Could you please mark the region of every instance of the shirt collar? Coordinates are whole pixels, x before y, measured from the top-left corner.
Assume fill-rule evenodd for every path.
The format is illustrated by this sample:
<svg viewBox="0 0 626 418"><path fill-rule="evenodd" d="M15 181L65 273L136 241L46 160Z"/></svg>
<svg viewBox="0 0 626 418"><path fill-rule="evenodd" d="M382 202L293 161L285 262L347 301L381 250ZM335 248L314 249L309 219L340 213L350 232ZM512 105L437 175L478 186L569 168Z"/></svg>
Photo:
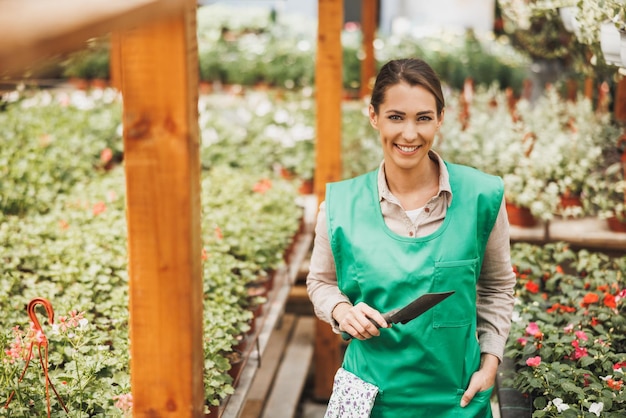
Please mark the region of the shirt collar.
<svg viewBox="0 0 626 418"><path fill-rule="evenodd" d="M452 192L449 180L449 173L446 165L443 159L434 151L430 149L429 154L430 158L438 163L439 169L439 188L438 197L444 193L448 193L448 206L450 206L452 199ZM384 160L379 164L378 181L379 201L388 200L396 201L397 199L392 194L388 187L385 174L384 165Z"/></svg>

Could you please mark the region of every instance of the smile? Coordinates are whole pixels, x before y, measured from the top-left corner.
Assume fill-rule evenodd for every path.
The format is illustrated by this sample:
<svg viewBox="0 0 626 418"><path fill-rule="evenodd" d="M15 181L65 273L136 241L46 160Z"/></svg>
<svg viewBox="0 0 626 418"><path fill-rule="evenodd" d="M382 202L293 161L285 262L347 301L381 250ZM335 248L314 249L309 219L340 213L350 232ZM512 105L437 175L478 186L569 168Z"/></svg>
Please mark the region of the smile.
<svg viewBox="0 0 626 418"><path fill-rule="evenodd" d="M406 153L410 153L416 151L421 146L404 146L396 144L394 145L401 151Z"/></svg>

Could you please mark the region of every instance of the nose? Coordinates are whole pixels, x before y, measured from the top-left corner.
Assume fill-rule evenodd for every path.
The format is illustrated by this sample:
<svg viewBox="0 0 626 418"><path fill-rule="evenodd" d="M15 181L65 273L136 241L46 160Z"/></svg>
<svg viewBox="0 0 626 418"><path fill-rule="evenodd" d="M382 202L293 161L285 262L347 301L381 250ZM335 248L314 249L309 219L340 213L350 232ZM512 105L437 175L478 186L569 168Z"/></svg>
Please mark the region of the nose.
<svg viewBox="0 0 626 418"><path fill-rule="evenodd" d="M418 137L418 129L417 124L412 122L413 121L409 121L404 125L402 135L404 140L405 140L409 142L415 141Z"/></svg>

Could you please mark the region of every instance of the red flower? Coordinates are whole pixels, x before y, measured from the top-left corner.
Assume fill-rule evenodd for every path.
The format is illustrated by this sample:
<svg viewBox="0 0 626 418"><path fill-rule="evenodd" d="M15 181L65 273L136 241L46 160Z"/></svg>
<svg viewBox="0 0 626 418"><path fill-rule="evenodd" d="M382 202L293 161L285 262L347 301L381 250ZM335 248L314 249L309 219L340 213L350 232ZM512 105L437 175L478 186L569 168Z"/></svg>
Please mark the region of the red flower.
<svg viewBox="0 0 626 418"><path fill-rule="evenodd" d="M575 312L577 310L573 307L572 307L558 303L554 303L551 307L547 309L547 312L550 313L557 311L571 313Z"/></svg>
<svg viewBox="0 0 626 418"><path fill-rule="evenodd" d="M590 322L591 326L596 326L601 323L600 322L596 317L592 317L592 318Z"/></svg>
<svg viewBox="0 0 626 418"><path fill-rule="evenodd" d="M215 229L215 234L218 240L219 238L219 240L223 239L223 235L221 230L219 226L216 226Z"/></svg>
<svg viewBox="0 0 626 418"><path fill-rule="evenodd" d="M203 261L208 259L208 254L205 248L203 248L202 251L202 256L201 256Z"/></svg>
<svg viewBox="0 0 626 418"><path fill-rule="evenodd" d="M557 265L556 268L556 272L562 274L564 273L564 271L562 267L563 266Z"/></svg>
<svg viewBox="0 0 626 418"><path fill-rule="evenodd" d="M599 301L599 297L596 293L590 292L585 295L581 304L582 307L587 307L591 304L596 303Z"/></svg>
<svg viewBox="0 0 626 418"><path fill-rule="evenodd" d="M618 391L619 391L622 389L623 385L623 381L610 378L611 379L607 379L607 386L611 389Z"/></svg>
<svg viewBox="0 0 626 418"><path fill-rule="evenodd" d="M615 296L609 293L607 293L604 298L603 302L605 306L611 308L615 309L617 306L616 300Z"/></svg>
<svg viewBox="0 0 626 418"><path fill-rule="evenodd" d="M626 369L626 361L622 361L622 362L615 363L613 366L613 370L619 370Z"/></svg>
<svg viewBox="0 0 626 418"><path fill-rule="evenodd" d="M539 285L532 281L528 281L525 286L526 289L530 292L535 294L538 293L539 289Z"/></svg>

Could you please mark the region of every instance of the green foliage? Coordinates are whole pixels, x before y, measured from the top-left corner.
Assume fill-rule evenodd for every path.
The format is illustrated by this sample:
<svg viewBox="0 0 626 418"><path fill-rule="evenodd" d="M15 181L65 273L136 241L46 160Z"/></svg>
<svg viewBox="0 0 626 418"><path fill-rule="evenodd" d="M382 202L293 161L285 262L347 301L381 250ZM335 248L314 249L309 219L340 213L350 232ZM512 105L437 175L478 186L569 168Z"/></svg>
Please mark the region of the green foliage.
<svg viewBox="0 0 626 418"><path fill-rule="evenodd" d="M50 210L58 195L67 193L75 184L98 169L105 168L99 157L103 149L109 148L118 156L121 152L121 139L119 131L121 120L121 109L116 101L116 95L108 91L99 96L88 97L82 92L53 95L42 93L31 98L25 98L9 105L0 115L3 132L0 136L0 211L6 214L24 215L29 211L44 213Z"/></svg>
<svg viewBox="0 0 626 418"><path fill-rule="evenodd" d="M10 206L0 212L0 307L0 402L5 402L14 390L16 394L8 409L0 408L0 416L26 417L46 410L44 384L37 356L33 358L22 381L18 382L28 353L24 351L32 339L25 307L34 297L43 297L51 301L56 312L56 326L41 321L49 343L50 378L73 417L101 416L116 417L126 413L124 400L130 390L128 324L128 285L124 169L120 166L106 168L99 156L103 146L121 153L122 145L118 134L120 101L102 102L95 92L90 95L82 93L71 99L82 104L82 111L65 103L66 96L44 93L10 104L3 115L13 123L5 126L6 139L0 152L4 156L21 156L7 161L10 165L23 164L26 176L7 176L15 188L62 170L65 176L56 180L48 179L39 187L51 189L51 193L21 200L19 213ZM227 356L241 335L251 330L251 305L259 300L248 295L246 285L283 266L285 252L299 227L302 211L297 202L297 183L275 177L271 171L246 172L225 166L215 166L202 172L202 192L204 313L205 397L206 405L216 405L233 392ZM36 153L36 159L20 150L32 135L36 144L41 125L47 125L46 133L56 139L46 143L46 152ZM53 417L65 415L52 393ZM11 195L12 189L3 185L0 195L2 203ZM73 130L77 138L62 135Z"/></svg>
<svg viewBox="0 0 626 418"><path fill-rule="evenodd" d="M533 417L566 416L579 417L622 417L626 412L626 391L624 386L626 367L626 289L624 278L626 258L611 259L605 255L584 250L574 252L561 242L541 247L528 244L515 244L512 249L512 260L518 277L515 313L505 355L515 360L517 369L512 384L519 390L532 396L535 409ZM597 410L602 410L602 415L594 415Z"/></svg>
<svg viewBox="0 0 626 418"><path fill-rule="evenodd" d="M110 45L108 37L101 37L99 38L93 38L88 40L85 47L70 54L61 64L64 77L85 79L89 80L94 79L109 79L110 67Z"/></svg>

